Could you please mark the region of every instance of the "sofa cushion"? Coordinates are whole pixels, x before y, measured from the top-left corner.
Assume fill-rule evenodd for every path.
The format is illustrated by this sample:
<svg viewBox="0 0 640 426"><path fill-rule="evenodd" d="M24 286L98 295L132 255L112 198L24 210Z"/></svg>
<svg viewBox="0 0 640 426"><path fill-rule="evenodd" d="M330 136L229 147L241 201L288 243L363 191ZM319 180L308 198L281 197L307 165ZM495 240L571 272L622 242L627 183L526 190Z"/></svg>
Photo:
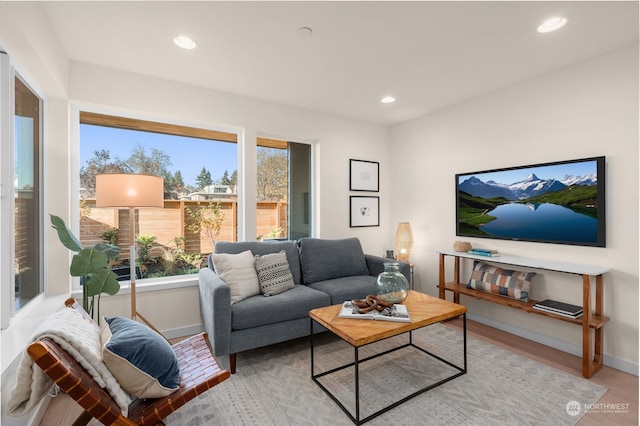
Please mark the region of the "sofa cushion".
<svg viewBox="0 0 640 426"><path fill-rule="evenodd" d="M138 398L157 398L169 395L179 388L179 368L176 356L172 348L164 338L145 325L126 318L115 317L113 318L103 318L103 322L101 338L103 348L102 353L105 364L124 390Z"/></svg>
<svg viewBox="0 0 640 426"><path fill-rule="evenodd" d="M218 254L214 253L210 257L212 261L214 270L229 287L230 291L231 304L232 304L251 296L260 294L260 288L258 278L255 267L255 259L250 251L247 250L237 254L230 254L226 253Z"/></svg>
<svg viewBox="0 0 640 426"><path fill-rule="evenodd" d="M247 250L251 251L253 255L263 255L273 253L277 253L283 250L285 251L294 282L297 284L302 283L300 268L300 263L298 250L295 241L270 241L266 242L254 241L230 242L221 241L216 243L215 248L215 253L240 253Z"/></svg>
<svg viewBox="0 0 640 426"><path fill-rule="evenodd" d="M531 281L537 272L525 272L514 270L503 269L480 261L474 261L474 266L470 280L466 287L501 295L523 301L528 303Z"/></svg>
<svg viewBox="0 0 640 426"><path fill-rule="evenodd" d="M327 239L303 238L298 241L300 253L300 259L303 283L308 284L331 279L350 276L365 275L369 275L364 253L359 240L356 238L338 239L334 240Z"/></svg>
<svg viewBox="0 0 640 426"><path fill-rule="evenodd" d="M376 277L365 275L359 275L355 276L345 277L317 282L309 285L313 289L321 291L328 294L331 298L331 304L338 304L347 300L360 299L368 295L377 293Z"/></svg>
<svg viewBox="0 0 640 426"><path fill-rule="evenodd" d="M270 296L277 295L294 287L294 283L285 252L283 250L278 253L274 253L263 255L255 255L256 267L261 293L265 296Z"/></svg>
<svg viewBox="0 0 640 426"><path fill-rule="evenodd" d="M328 294L297 284L292 289L273 297L253 296L231 306L231 330L240 330L308 317L308 312L313 309L330 305L331 300Z"/></svg>

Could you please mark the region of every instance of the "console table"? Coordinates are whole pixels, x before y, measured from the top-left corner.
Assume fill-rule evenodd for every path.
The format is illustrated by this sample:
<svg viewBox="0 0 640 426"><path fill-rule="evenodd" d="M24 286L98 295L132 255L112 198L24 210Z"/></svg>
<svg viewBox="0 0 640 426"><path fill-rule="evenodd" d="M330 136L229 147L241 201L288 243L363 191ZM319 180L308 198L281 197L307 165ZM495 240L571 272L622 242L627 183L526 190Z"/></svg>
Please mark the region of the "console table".
<svg viewBox="0 0 640 426"><path fill-rule="evenodd" d="M454 303L459 303L460 294L514 308L520 309L530 313L536 314L582 326L582 370L583 376L589 378L603 366L603 326L610 318L603 315L603 275L610 270L605 267L510 256L485 257L451 250L440 250L439 255L439 298L445 299L446 290L453 292ZM511 265L578 275L582 278L583 314L581 318L570 318L534 309L533 305L539 301L533 300L525 302L490 293L468 288L460 279L460 265L461 259L471 259L490 263ZM446 282L445 273L445 259L448 255L454 258L453 281ZM592 310L591 295L591 283L595 281L595 304ZM594 331L592 340L591 329Z"/></svg>

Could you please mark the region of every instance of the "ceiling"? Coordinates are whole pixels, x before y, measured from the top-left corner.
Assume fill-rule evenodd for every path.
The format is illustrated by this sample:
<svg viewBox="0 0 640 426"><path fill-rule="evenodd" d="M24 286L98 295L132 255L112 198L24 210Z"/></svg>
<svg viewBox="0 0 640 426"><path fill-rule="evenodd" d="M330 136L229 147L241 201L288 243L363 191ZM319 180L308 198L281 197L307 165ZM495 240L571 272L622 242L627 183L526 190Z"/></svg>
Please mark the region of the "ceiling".
<svg viewBox="0 0 640 426"><path fill-rule="evenodd" d="M184 1L140 2L73 2L43 2L43 7L69 58L114 68L312 110L388 125L400 123L568 65L638 42L638 2L479 1L345 2L243 2ZM541 34L535 30L543 20L555 15L564 15L568 20L567 25L556 32ZM189 35L199 44L195 50L183 50L173 44L172 39L179 34ZM380 98L392 94L398 101L382 105ZM299 27L311 27L311 36L300 34Z"/></svg>

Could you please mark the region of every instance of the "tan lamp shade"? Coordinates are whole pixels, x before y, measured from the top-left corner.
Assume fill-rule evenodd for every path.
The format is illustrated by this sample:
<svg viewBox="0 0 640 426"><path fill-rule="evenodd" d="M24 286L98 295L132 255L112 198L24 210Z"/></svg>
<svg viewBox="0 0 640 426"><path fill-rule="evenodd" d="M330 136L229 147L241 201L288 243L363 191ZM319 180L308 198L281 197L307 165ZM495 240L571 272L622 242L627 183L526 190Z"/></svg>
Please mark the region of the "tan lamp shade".
<svg viewBox="0 0 640 426"><path fill-rule="evenodd" d="M96 207L164 207L164 195L163 178L155 176L136 174L103 174L101 175L96 175Z"/></svg>
<svg viewBox="0 0 640 426"><path fill-rule="evenodd" d="M401 261L409 261L410 256L412 252L413 244L413 236L411 228L409 222L400 222L397 229L395 236L395 246L397 255L397 259Z"/></svg>

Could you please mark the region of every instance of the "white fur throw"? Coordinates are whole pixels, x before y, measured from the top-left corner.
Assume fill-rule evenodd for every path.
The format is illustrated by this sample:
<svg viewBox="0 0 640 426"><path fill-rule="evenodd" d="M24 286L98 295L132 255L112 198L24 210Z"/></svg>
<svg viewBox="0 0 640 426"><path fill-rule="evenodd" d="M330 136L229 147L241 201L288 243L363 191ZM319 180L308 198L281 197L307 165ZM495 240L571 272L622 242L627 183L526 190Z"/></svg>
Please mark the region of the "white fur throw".
<svg viewBox="0 0 640 426"><path fill-rule="evenodd" d="M109 393L126 417L131 398L121 387L103 362L101 351L100 329L97 325L84 319L80 313L71 308L64 308L52 315L40 325L31 338L30 343L44 337L49 337L57 343L65 350L80 364L84 367L94 380ZM9 400L9 414L13 416L21 416L32 410L45 396L52 386L52 380L32 361L25 348L18 370L17 381Z"/></svg>

